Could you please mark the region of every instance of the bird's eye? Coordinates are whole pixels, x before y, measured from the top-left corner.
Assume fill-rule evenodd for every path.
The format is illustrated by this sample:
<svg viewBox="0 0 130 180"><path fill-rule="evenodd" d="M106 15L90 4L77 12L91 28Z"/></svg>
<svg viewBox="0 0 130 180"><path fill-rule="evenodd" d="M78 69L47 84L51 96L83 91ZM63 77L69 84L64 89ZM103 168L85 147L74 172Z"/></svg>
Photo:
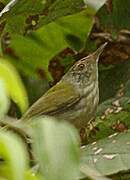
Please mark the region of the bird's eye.
<svg viewBox="0 0 130 180"><path fill-rule="evenodd" d="M78 69L81 70L83 70L85 68L85 64L82 63L78 65Z"/></svg>

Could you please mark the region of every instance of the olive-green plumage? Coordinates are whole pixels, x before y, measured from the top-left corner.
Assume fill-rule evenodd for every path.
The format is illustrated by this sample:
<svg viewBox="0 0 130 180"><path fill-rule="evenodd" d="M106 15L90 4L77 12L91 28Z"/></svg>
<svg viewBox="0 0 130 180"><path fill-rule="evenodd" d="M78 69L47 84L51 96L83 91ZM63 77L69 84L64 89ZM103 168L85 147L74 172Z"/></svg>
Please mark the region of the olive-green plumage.
<svg viewBox="0 0 130 180"><path fill-rule="evenodd" d="M83 58L76 62L57 84L50 89L37 101L32 105L24 115L21 120L26 120L35 116L46 115L53 116L57 118L58 119L62 120L62 119L70 122L74 124L77 128L81 128L87 126L88 122L94 118L98 103L99 99L98 78L98 61L99 57L103 50L106 45L106 43L100 47L97 51L84 58Z"/></svg>

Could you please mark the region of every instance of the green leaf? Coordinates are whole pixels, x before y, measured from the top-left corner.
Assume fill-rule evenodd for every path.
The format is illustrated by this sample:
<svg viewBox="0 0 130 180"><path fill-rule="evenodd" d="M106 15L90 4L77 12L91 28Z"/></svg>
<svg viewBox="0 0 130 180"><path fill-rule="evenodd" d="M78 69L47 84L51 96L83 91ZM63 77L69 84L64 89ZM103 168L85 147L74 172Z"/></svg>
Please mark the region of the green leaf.
<svg viewBox="0 0 130 180"><path fill-rule="evenodd" d="M48 71L48 67L50 60L54 57L59 53L68 47L72 48L76 51L80 51L85 45L86 40L92 28L93 24L93 18L96 12L96 11L89 7L79 13L75 13L81 10L84 5L83 1L71 2L70 4L70 0L65 1L61 1L61 3L57 0L51 5L47 6L48 12L47 18L46 16L39 22L40 26L44 24L44 25L28 36L25 37L18 35L11 34L11 42L9 46L14 52L16 58L17 56L19 60L12 60L21 70L28 74L33 75L36 73L38 68L43 68L47 77L51 79L51 77ZM26 8L22 7L23 11L16 8L20 6L18 2L10 13L14 14L13 15L9 24L12 30L10 31L14 32L18 31L22 33L24 26L19 26L20 21L25 21L24 16L20 13L26 12L25 8L30 9L29 4L23 3ZM20 18L17 19L17 13L20 14ZM64 7L66 11L60 11ZM31 11L33 12L34 5L30 5L33 6ZM44 20L52 23L48 24ZM57 20L54 22L50 21ZM19 22L15 22L15 20L18 21ZM7 23L6 27L9 25Z"/></svg>
<svg viewBox="0 0 130 180"><path fill-rule="evenodd" d="M44 4L45 6L46 1L42 0L34 0L36 1L29 0L27 1L25 0L21 0L17 2L16 3L13 7L11 7L6 16L7 17L2 19L7 19L7 22L4 29L5 32L15 33L19 33L22 34L25 32L26 20L29 15L33 15L41 13L44 8Z"/></svg>
<svg viewBox="0 0 130 180"><path fill-rule="evenodd" d="M29 16L34 15L40 15L40 23L39 21L40 26L44 24L46 24L55 20L60 17L72 14L74 14L82 10L83 9L85 4L84 4L83 0L65 0L67 1L61 0L55 0L51 1L41 0L27 0L29 1L24 0L20 0L12 7L10 9L3 19L7 19L7 23L6 23L4 31L7 32L15 33L19 33L21 34L25 33L27 25L26 20Z"/></svg>
<svg viewBox="0 0 130 180"><path fill-rule="evenodd" d="M27 162L28 158L25 148L25 147L20 138L13 134L8 132L0 131L0 156L3 161L1 161L0 166L0 176L4 178L6 178L12 180L22 180L24 179L24 175L25 171L28 167L28 166Z"/></svg>
<svg viewBox="0 0 130 180"><path fill-rule="evenodd" d="M15 68L5 59L0 59L0 79L3 79L8 96L19 106L22 112L23 112L27 109L28 105L28 100L26 92L21 80Z"/></svg>
<svg viewBox="0 0 130 180"><path fill-rule="evenodd" d="M26 171L25 173L25 177L24 180L42 180L40 179L45 180L42 176L42 178L39 176L35 174L30 171Z"/></svg>
<svg viewBox="0 0 130 180"><path fill-rule="evenodd" d="M88 145L82 149L82 153L81 160L82 161L81 166L83 166L86 164L93 169L94 169L104 175L111 175L117 173L121 171L125 171L130 169L130 131L127 132L118 134L118 133L113 134L110 136L104 139L100 140L89 145Z"/></svg>
<svg viewBox="0 0 130 180"><path fill-rule="evenodd" d="M50 60L60 52L64 50L65 48L70 47L76 50L79 50L84 47L85 42L88 35L92 27L93 23L93 12L89 11L83 11L83 12L73 15L67 16L58 20L55 22L50 23L37 30L36 32L32 33L32 35L24 37L19 35L13 35L11 36L11 40L10 47L14 50L16 57L18 57L19 61L15 61L15 64L21 69L25 72L31 75L35 73L37 68L43 68L46 74L50 79L50 75L48 71L48 67ZM80 45L76 46L72 39L68 39L68 35L70 37L75 37L73 38L79 39Z"/></svg>
<svg viewBox="0 0 130 180"><path fill-rule="evenodd" d="M130 16L129 11L130 1L128 0L123 1L121 0L113 0L111 4L110 12L108 9L107 11L107 6L102 7L98 13L97 15L99 19L100 23L100 28L104 29L105 31L110 32L113 34L116 32L116 36L117 34L118 36L117 32L120 30L125 29L129 29L130 31L130 24L129 20Z"/></svg>
<svg viewBox="0 0 130 180"><path fill-rule="evenodd" d="M53 21L61 17L74 14L79 12L83 10L85 5L83 1L84 0L64 0L66 1L62 0L55 0L55 2L54 0L52 4L51 2L49 8L48 6L48 11L46 16L42 17L41 16L40 22L41 20L40 24L44 24L45 26L45 24Z"/></svg>
<svg viewBox="0 0 130 180"><path fill-rule="evenodd" d="M6 90L4 84L3 79L2 81L0 77L0 119L3 118L6 114L8 112L10 103L8 98Z"/></svg>
<svg viewBox="0 0 130 180"><path fill-rule="evenodd" d="M40 164L40 168L41 174L43 174L44 175L45 179L54 180L72 180L77 179L75 178L79 176L79 148L78 146L79 144L77 132L74 127L72 127L68 124L64 122L58 122L54 119L45 117L44 118L40 117L41 118L34 119L33 128L33 134L34 142L33 147L35 155L35 157L37 160L38 164Z"/></svg>
<svg viewBox="0 0 130 180"><path fill-rule="evenodd" d="M124 62L119 62L110 69L108 69L104 71L105 70L100 70L99 73L99 78L100 94L100 102L102 102L113 97L115 97L115 96L120 89L121 88L121 84L124 84L124 86L127 81L128 81L129 77L130 65L129 61L122 61ZM108 85L109 83L109 87L108 89ZM110 65L106 66L107 67Z"/></svg>
<svg viewBox="0 0 130 180"><path fill-rule="evenodd" d="M97 116L94 123L93 124L95 131L91 131L87 140L89 143L103 138L107 137L112 134L118 132L124 132L128 129L130 129L130 120L129 122L130 116L130 106L129 101L130 103L130 98L125 96L121 97L116 97L105 101L101 104L99 105L97 113Z"/></svg>
<svg viewBox="0 0 130 180"><path fill-rule="evenodd" d="M110 179L105 177L98 171L90 167L86 164L85 165L81 165L80 170L82 174L82 177L79 179L82 179L86 177L91 178L89 179L100 180L98 179L103 180L110 180Z"/></svg>
<svg viewBox="0 0 130 180"><path fill-rule="evenodd" d="M65 35L65 39L67 42L69 47L77 51L80 51L84 46L87 38L92 28L93 24L93 20L95 13L93 10L88 7L86 10L76 14L77 15L73 15L67 16L57 20L56 23L61 27L63 32ZM80 45L77 49L77 45L75 45L79 43Z"/></svg>

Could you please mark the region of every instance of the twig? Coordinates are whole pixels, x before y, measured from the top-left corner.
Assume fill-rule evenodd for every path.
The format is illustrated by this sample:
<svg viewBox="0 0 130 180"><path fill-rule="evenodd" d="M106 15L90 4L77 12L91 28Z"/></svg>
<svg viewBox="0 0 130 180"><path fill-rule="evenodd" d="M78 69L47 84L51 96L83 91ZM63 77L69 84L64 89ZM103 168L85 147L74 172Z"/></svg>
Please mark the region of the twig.
<svg viewBox="0 0 130 180"><path fill-rule="evenodd" d="M0 17L2 17L2 15L10 10L18 1L19 0L11 0L4 8L0 13Z"/></svg>

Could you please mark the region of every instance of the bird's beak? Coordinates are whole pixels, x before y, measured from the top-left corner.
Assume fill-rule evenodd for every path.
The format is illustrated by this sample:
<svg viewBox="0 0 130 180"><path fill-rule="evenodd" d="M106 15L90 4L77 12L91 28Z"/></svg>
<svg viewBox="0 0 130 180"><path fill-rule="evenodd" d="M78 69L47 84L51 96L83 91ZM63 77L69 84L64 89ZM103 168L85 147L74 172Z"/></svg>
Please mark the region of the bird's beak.
<svg viewBox="0 0 130 180"><path fill-rule="evenodd" d="M92 55L94 58L93 58L97 63L99 58L99 57L108 43L107 42L105 43L98 48Z"/></svg>

